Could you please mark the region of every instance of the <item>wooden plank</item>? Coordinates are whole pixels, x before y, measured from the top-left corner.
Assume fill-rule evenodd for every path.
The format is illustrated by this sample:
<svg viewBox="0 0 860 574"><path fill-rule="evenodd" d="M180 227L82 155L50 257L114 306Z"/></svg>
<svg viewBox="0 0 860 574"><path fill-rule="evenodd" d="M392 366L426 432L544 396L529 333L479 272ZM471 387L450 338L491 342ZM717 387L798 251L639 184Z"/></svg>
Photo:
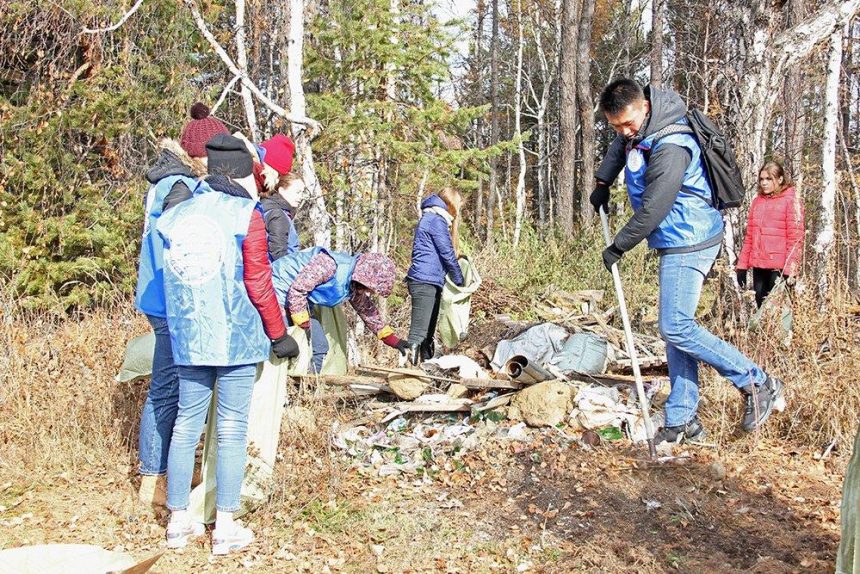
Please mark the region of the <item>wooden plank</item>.
<svg viewBox="0 0 860 574"><path fill-rule="evenodd" d="M459 403L432 403L424 404L412 402L402 402L390 403L375 401L367 404L369 407L378 409L385 408L390 408L402 412L470 412L472 406Z"/></svg>

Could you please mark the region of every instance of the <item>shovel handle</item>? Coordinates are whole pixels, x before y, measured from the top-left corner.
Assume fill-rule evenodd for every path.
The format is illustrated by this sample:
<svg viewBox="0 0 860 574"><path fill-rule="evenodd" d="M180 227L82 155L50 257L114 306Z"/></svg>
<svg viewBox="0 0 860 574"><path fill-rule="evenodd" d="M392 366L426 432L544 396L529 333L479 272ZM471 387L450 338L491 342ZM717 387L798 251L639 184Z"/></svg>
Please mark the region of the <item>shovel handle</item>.
<svg viewBox="0 0 860 574"><path fill-rule="evenodd" d="M654 442L654 430L649 411L649 403L645 394L644 387L634 343L632 329L629 318L620 275L616 262L611 268L615 290L624 329L626 350L631 360L631 366L633 371L638 400L643 418L651 460L656 459L656 450ZM612 242L607 213L601 205L600 214L605 244L607 248Z"/></svg>

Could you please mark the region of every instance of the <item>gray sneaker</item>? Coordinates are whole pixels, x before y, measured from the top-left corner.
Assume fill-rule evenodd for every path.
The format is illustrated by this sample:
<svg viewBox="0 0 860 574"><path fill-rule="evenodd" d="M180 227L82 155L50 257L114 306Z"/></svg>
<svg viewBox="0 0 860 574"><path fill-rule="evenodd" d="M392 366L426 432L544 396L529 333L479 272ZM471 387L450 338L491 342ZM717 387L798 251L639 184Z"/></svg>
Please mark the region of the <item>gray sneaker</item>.
<svg viewBox="0 0 860 574"><path fill-rule="evenodd" d="M785 409L785 401L783 395L783 383L780 379L768 375L763 385L749 385L740 389L745 401L745 407L741 427L746 432L753 432L765 422L774 410L781 411Z"/></svg>
<svg viewBox="0 0 860 574"><path fill-rule="evenodd" d="M654 440L655 446L665 442L674 444L689 443L695 444L700 443L705 439L707 434L698 417L694 416L695 417L683 425L663 427L656 432Z"/></svg>

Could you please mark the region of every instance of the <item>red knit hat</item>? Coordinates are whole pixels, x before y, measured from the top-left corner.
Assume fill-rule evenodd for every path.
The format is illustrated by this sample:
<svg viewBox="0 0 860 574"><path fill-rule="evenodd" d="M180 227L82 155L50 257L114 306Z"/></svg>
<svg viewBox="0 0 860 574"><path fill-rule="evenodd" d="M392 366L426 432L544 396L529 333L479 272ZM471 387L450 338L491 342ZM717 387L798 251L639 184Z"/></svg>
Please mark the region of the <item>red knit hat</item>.
<svg viewBox="0 0 860 574"><path fill-rule="evenodd" d="M260 144L266 151L263 162L275 169L280 175L284 175L290 172L294 160L295 146L292 140L288 137L282 134L277 134Z"/></svg>
<svg viewBox="0 0 860 574"><path fill-rule="evenodd" d="M191 121L184 127L180 141L181 147L192 157L207 157L206 144L213 136L219 134L231 135L229 131L222 122L210 115L210 110L204 103L198 102L191 106L190 111Z"/></svg>

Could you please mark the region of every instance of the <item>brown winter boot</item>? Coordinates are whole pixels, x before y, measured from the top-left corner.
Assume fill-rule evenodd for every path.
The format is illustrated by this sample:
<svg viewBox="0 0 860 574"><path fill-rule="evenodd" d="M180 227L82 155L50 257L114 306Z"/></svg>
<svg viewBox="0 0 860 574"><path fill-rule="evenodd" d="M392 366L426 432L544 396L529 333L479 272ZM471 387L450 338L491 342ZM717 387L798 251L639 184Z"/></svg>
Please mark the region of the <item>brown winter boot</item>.
<svg viewBox="0 0 860 574"><path fill-rule="evenodd" d="M144 503L155 506L166 506L167 494L166 475L141 475L141 483L139 491L139 500Z"/></svg>

